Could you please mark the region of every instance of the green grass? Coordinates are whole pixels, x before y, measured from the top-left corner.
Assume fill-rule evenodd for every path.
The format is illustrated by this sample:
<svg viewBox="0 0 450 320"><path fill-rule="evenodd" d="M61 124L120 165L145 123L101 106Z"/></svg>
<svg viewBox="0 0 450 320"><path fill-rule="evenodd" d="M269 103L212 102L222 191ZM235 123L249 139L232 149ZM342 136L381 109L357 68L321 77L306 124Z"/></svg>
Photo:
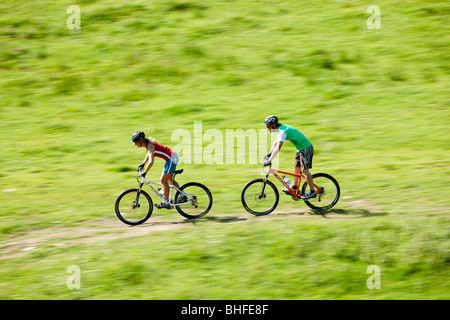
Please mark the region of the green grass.
<svg viewBox="0 0 450 320"><path fill-rule="evenodd" d="M202 223L185 227L177 231L153 233L145 237L135 237L107 242L79 244L63 250L54 246L33 252L19 259L5 259L2 264L1 283L9 283L11 277L20 278L14 285L2 288L1 298L74 299L120 298L139 299L284 299L413 299L418 297L439 299L448 298L448 271L445 266L448 252L445 242L450 235L441 228L442 218L428 219L428 225L424 227L424 219L412 220L407 226L395 219L373 218L301 221L302 218L285 216L269 221L255 219L245 222ZM77 290L67 289L65 284L69 274L65 271L72 264L81 268L81 288ZM381 270L381 289L369 290L365 284L369 275L366 270L369 265L378 265ZM373 219L367 223L362 220Z"/></svg>
<svg viewBox="0 0 450 320"><path fill-rule="evenodd" d="M323 1L319 4L284 1L107 1L54 1L49 4L38 0L25 2L3 1L0 5L0 136L2 160L0 166L0 298L4 299L119 299L126 298L159 299L348 299L449 299L449 140L447 132L449 122L449 4L444 1L378 1L381 12L381 30L367 30L366 2ZM8 255L7 243L38 230L61 231L114 222L114 201L121 191L135 186L134 171L145 155L128 142L133 132L140 129L171 147L178 143L170 138L175 129L187 129L194 137L194 121L202 121L204 131L217 128L224 136L227 129L261 129L264 117L275 112L283 122L299 128L315 145L313 172L327 172L338 179L343 194L333 214L346 219L325 219L321 216L296 216L309 211L302 203L283 198L272 220L255 219L219 224L212 218L225 213L244 213L239 195L246 182L259 176L259 164L186 164L179 182L200 181L210 188L214 197L213 211L195 225L151 234L58 247L56 243L37 244L36 249L17 257ZM79 265L82 272L82 290L68 290L66 284L68 265ZM75 4L81 7L81 30L70 30L66 28L67 6ZM366 288L368 265L380 266L382 287L374 291ZM280 155L280 169L292 171L294 147L285 145ZM149 174L156 180L160 175L161 160ZM182 220L177 214L169 213L167 219Z"/></svg>

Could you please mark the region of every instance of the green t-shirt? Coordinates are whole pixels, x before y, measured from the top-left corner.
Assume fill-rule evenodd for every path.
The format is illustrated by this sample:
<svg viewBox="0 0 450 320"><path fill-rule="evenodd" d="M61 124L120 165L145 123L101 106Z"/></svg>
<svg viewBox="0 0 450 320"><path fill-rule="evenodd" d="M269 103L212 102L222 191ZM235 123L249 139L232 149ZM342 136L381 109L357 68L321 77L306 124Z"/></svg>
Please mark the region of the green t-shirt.
<svg viewBox="0 0 450 320"><path fill-rule="evenodd" d="M312 145L312 143L299 131L293 127L288 125L280 125L278 133L278 137L279 141L283 141L287 140L294 144L297 150L298 151L302 150Z"/></svg>

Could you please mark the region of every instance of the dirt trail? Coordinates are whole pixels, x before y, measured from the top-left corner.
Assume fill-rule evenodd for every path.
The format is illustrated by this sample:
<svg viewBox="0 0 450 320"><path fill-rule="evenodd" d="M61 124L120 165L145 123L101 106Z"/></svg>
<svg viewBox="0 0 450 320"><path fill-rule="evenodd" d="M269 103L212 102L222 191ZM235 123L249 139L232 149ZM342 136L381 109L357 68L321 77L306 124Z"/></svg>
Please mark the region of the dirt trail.
<svg viewBox="0 0 450 320"><path fill-rule="evenodd" d="M245 222L251 219L262 219L264 220L276 218L275 212L270 215L262 217L255 217L247 213L226 214L208 215L200 219L192 220L181 218L177 219L171 214L170 219L165 215L154 215L146 222L140 225L134 226L129 226L114 218L99 222L98 226L86 227L81 226L65 228L59 227L49 228L28 232L0 242L0 259L5 258L24 255L37 250L45 245L51 245L57 247L64 247L82 243L94 242L129 237L146 235L154 232L177 229L188 226L204 223L218 223Z"/></svg>
<svg viewBox="0 0 450 320"><path fill-rule="evenodd" d="M114 239L145 235L160 231L172 230L203 223L237 223L247 222L253 220L269 220L279 218L295 218L320 217L320 215L315 214L307 208L301 208L303 209L275 211L269 215L265 216L256 217L248 213L212 214L206 216L200 219L189 220L182 217L177 218L170 214L170 218L165 214L160 214L152 215L148 221L143 224L135 226L128 226L117 219L113 218L99 222L97 226L87 227L79 226L66 228L58 227L50 228L28 232L0 242L0 258L6 258L25 255L31 252L34 252L45 246L65 247L82 243L105 241ZM325 218L349 218L373 213L366 210L358 209L352 209L348 210L332 210L326 214Z"/></svg>

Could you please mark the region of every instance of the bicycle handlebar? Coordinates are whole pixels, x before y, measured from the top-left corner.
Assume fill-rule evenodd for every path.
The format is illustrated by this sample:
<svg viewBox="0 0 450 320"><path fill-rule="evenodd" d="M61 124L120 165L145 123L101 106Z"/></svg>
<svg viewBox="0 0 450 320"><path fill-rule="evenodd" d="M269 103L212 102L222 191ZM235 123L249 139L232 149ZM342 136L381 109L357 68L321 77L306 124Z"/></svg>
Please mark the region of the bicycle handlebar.
<svg viewBox="0 0 450 320"><path fill-rule="evenodd" d="M271 161L270 163L266 165L263 163L262 168L263 172L266 174L268 174L268 171L265 170L265 167L269 167L269 169L270 169L272 165Z"/></svg>
<svg viewBox="0 0 450 320"><path fill-rule="evenodd" d="M139 183L139 178L144 178L140 175L143 175L141 174L145 172L143 171L139 168L138 167L137 172L138 172L136 178Z"/></svg>

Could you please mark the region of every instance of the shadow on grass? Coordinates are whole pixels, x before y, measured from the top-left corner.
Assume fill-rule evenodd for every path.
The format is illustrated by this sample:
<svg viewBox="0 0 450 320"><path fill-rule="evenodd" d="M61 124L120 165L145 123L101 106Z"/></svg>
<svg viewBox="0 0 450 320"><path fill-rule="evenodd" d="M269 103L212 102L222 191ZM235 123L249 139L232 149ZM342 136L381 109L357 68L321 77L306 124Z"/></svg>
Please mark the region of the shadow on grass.
<svg viewBox="0 0 450 320"><path fill-rule="evenodd" d="M164 221L160 221L150 220L146 223L137 225L131 225L128 227L137 228L145 228L149 226L164 228L167 227L171 228L172 227L176 227L177 225L181 226L187 224L195 225L207 222L221 223L243 222L248 220L247 218L234 216L207 216L202 218L192 219L176 220Z"/></svg>
<svg viewBox="0 0 450 320"><path fill-rule="evenodd" d="M386 212L373 212L369 210L365 209L357 208L351 208L349 209L338 209L324 210L326 211L320 210L311 210L314 214L321 215L325 218L330 218L351 217L366 217L385 216L389 214Z"/></svg>
<svg viewBox="0 0 450 320"><path fill-rule="evenodd" d="M188 220L190 219L185 220L186 222L190 222L194 224L197 222L206 221L218 223L226 223L241 222L249 220L247 218L232 216L224 216L220 217L214 216L208 216L210 217L206 217L199 219L194 219Z"/></svg>
<svg viewBox="0 0 450 320"><path fill-rule="evenodd" d="M349 218L372 217L389 215L387 212L373 212L369 210L360 208L351 208L347 209L317 210L312 210L301 212L275 212L270 217L266 215L261 217L272 218L294 216L316 215L320 215L324 218L330 219ZM249 218L242 216L222 215L224 216L207 216L196 219L190 219L167 221L153 221L152 225L161 227L188 224L195 225L207 222L220 223L225 223L244 222L249 220Z"/></svg>
<svg viewBox="0 0 450 320"><path fill-rule="evenodd" d="M129 225L130 228L145 228L149 226L162 227L166 226L170 227L171 226L182 225L190 222L189 219L182 220L164 221L159 221L151 220L151 217L149 220L144 223L136 225Z"/></svg>

